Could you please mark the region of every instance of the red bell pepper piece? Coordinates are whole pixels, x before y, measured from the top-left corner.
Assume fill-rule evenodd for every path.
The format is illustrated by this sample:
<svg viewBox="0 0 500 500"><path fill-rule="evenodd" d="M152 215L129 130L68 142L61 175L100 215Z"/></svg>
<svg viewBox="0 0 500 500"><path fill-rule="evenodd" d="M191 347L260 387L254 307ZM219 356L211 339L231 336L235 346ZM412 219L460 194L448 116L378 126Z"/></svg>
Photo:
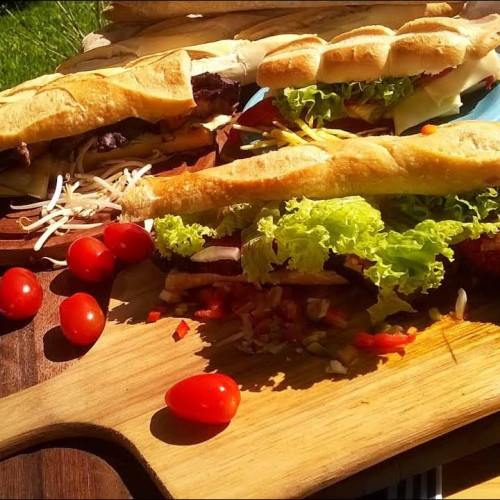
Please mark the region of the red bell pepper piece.
<svg viewBox="0 0 500 500"><path fill-rule="evenodd" d="M189 325L183 320L182 319L176 328L176 329L173 336L177 336L178 340L183 339L190 329Z"/></svg>

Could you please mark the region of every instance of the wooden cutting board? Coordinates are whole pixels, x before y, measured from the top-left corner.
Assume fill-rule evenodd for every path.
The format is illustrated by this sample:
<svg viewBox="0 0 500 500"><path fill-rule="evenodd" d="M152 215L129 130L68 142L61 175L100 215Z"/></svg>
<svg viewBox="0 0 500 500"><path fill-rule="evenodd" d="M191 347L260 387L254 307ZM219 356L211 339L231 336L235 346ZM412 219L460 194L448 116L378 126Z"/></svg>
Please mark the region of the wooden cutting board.
<svg viewBox="0 0 500 500"><path fill-rule="evenodd" d="M222 341L233 332L231 324L198 325L181 341L175 342L172 335L179 319L165 318L153 324L144 324L145 315L156 302L164 278L149 262L122 272L114 282L107 326L100 340L75 366L56 378L0 400L0 455L5 456L37 442L68 435L94 435L112 439L127 446L141 461L165 493L176 498L278 498L304 496L394 455L494 412L500 408L500 328L490 323L457 322L448 318L421 333L403 357L392 355L385 361L368 358L356 375L349 379L334 380L324 373L325 360L307 355L287 359L286 354L249 356L235 350L231 342ZM202 426L177 420L164 406L164 393L174 382L189 375L214 369L233 376L242 387L242 401L237 416L228 426ZM491 303L470 313L494 321L500 320L499 308Z"/></svg>

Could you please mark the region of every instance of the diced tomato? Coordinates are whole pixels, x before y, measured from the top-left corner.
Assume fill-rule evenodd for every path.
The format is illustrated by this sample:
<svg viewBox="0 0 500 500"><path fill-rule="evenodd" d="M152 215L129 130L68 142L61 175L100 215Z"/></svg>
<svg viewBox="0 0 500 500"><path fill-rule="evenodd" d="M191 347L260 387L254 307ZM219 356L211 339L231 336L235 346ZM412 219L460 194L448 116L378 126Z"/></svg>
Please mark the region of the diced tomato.
<svg viewBox="0 0 500 500"><path fill-rule="evenodd" d="M483 273L487 273L492 275L499 276L500 274L500 240L490 238L486 235L484 235L479 238L473 240L471 239L465 240L457 245L457 247L461 255L477 270ZM498 248L495 244L498 243Z"/></svg>
<svg viewBox="0 0 500 500"><path fill-rule="evenodd" d="M146 323L153 323L159 320L161 316L161 315L160 311L157 311L153 310L149 312L146 319Z"/></svg>
<svg viewBox="0 0 500 500"><path fill-rule="evenodd" d="M378 333L373 335L363 332L355 334L353 344L354 346L362 350L367 350L377 353L375 354L404 353L404 346L414 341L417 335L413 333L409 334L399 333L394 334L384 333Z"/></svg>
<svg viewBox="0 0 500 500"><path fill-rule="evenodd" d="M358 348L361 349L370 349L374 347L375 345L375 336L367 333L362 332L358 332L354 337L353 345Z"/></svg>
<svg viewBox="0 0 500 500"><path fill-rule="evenodd" d="M281 301L281 306L282 313L286 321L294 321L298 318L299 314L299 308L296 302L292 300L287 299Z"/></svg>
<svg viewBox="0 0 500 500"><path fill-rule="evenodd" d="M211 309L203 309L197 310L194 314L196 318L203 319L222 319L227 315L223 307L218 305L214 305Z"/></svg>
<svg viewBox="0 0 500 500"><path fill-rule="evenodd" d="M304 327L301 323L293 322L288 322L283 325L284 338L290 342L299 342L303 339L304 335Z"/></svg>
<svg viewBox="0 0 500 500"><path fill-rule="evenodd" d="M177 327L175 331L174 336L177 336L178 339L183 339L186 335L190 329L189 325L183 320L181 320Z"/></svg>
<svg viewBox="0 0 500 500"><path fill-rule="evenodd" d="M195 312L195 317L202 319L220 319L226 317L227 314L225 309L225 305L227 298L227 293L222 288L216 287L208 287L200 289L199 296L200 300L207 309L201 309Z"/></svg>
<svg viewBox="0 0 500 500"><path fill-rule="evenodd" d="M324 317L324 322L332 326L337 326L335 327L343 328L347 325L348 317L347 312L343 309L339 307L330 307L327 312L325 319Z"/></svg>
<svg viewBox="0 0 500 500"><path fill-rule="evenodd" d="M415 340L416 335L414 334L409 335L402 333L388 334L390 333L379 333L374 335L375 337L375 343L376 347L381 348L388 349L397 348L412 342Z"/></svg>
<svg viewBox="0 0 500 500"><path fill-rule="evenodd" d="M279 110L273 103L271 97L264 99L257 104L241 114L238 120L238 124L250 127L265 126L272 126L275 120L283 121L284 119Z"/></svg>
<svg viewBox="0 0 500 500"><path fill-rule="evenodd" d="M258 291L255 286L245 283L235 283L231 285L231 291L229 295L229 308L232 312L236 312L246 305L251 302L255 304L258 293Z"/></svg>
<svg viewBox="0 0 500 500"><path fill-rule="evenodd" d="M495 81L495 79L493 75L490 75L490 76L484 79L485 85L486 90L490 91L492 88L493 84Z"/></svg>
<svg viewBox="0 0 500 500"><path fill-rule="evenodd" d="M424 135L430 135L435 133L438 129L437 125L429 124L427 124L422 127L421 132Z"/></svg>

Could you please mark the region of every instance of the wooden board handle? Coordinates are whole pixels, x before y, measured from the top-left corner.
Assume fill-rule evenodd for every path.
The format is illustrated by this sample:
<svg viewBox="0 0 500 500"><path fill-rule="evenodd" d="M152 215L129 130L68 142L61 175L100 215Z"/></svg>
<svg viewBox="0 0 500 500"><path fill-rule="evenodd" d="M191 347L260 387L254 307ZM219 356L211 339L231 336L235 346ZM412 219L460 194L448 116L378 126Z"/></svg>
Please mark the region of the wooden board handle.
<svg viewBox="0 0 500 500"><path fill-rule="evenodd" d="M3 398L0 398L0 458L4 458L29 446L52 439L76 434L77 426L75 420L75 412L70 400L75 399L75 395L65 381L65 373L56 378Z"/></svg>

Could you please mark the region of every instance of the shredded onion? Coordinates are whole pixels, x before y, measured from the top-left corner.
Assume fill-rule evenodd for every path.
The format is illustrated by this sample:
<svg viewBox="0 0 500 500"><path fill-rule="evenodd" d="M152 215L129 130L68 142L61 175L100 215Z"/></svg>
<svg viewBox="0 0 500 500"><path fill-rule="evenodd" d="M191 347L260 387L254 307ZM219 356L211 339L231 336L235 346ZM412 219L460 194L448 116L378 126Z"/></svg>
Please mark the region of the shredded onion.
<svg viewBox="0 0 500 500"><path fill-rule="evenodd" d="M69 217L65 216L64 216L57 222L48 227L47 229L37 241L34 246L34 251L39 251L50 236L53 233L59 228L65 224L69 219Z"/></svg>
<svg viewBox="0 0 500 500"><path fill-rule="evenodd" d="M46 208L48 212L52 211L61 195L62 191L63 183L63 177L62 175L58 175L57 177L55 190L53 195L52 198L48 204Z"/></svg>
<svg viewBox="0 0 500 500"><path fill-rule="evenodd" d="M464 320L464 315L467 302L467 295L464 289L460 288L458 292L458 297L456 302L455 311L455 315L456 319L460 320Z"/></svg>
<svg viewBox="0 0 500 500"><path fill-rule="evenodd" d="M67 261L65 260L59 260L48 257L44 256L46 257L42 257L41 260L46 260L53 264L55 268L56 267L66 267L67 265Z"/></svg>
<svg viewBox="0 0 500 500"><path fill-rule="evenodd" d="M345 375L348 373L348 368L343 365L340 361L336 360L330 360L329 364L326 369L326 373L332 374Z"/></svg>
<svg viewBox="0 0 500 500"><path fill-rule="evenodd" d="M102 222L73 222L73 218L86 219L91 219L103 210L108 209L121 211L121 199L125 190L136 182L151 169L153 164L166 159L165 155L156 150L148 160L142 160L138 158L129 158L104 162L99 167L88 173L83 173L83 159L91 147L95 144L97 138L93 137L83 144L77 154L75 163L65 179L61 174L57 176L55 189L48 200L22 205L11 205L12 210L21 210L40 209L38 221L33 222L29 219L21 217L18 221L21 228L26 231L31 231L47 226L35 245L35 250L39 250L52 234L62 234L66 231L90 229L101 226ZM127 167L137 167L131 175ZM149 231L153 228L151 220Z"/></svg>
<svg viewBox="0 0 500 500"><path fill-rule="evenodd" d="M241 256L241 252L240 248L236 247L211 246L203 249L191 256L191 260L194 262L212 262L222 260L228 260L239 261Z"/></svg>

